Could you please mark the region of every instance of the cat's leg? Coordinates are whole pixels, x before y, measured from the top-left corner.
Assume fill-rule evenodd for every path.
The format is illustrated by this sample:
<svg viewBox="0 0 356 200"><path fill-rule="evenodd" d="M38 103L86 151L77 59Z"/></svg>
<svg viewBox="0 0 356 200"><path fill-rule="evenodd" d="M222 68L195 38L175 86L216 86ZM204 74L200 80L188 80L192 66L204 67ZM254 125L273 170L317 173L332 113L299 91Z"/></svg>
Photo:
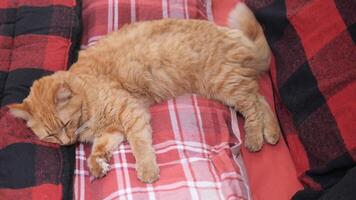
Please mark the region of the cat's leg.
<svg viewBox="0 0 356 200"><path fill-rule="evenodd" d="M278 142L280 135L280 131L278 123L276 118L269 105L263 97L258 92L254 93L243 94L247 98L241 98L240 101L236 101L235 105L235 109L240 112L245 118L245 129L246 133L245 138L245 146L251 151L259 151L262 147L264 138L267 143L271 144L275 144Z"/></svg>
<svg viewBox="0 0 356 200"><path fill-rule="evenodd" d="M127 105L122 105L123 109L120 113L119 117L123 131L129 143L136 161L136 165L137 175L140 180L146 183L151 183L155 181L159 178L159 170L158 166L156 162L156 157L154 149L152 143L152 131L150 123L150 114L148 110L142 103L135 101L127 101Z"/></svg>
<svg viewBox="0 0 356 200"><path fill-rule="evenodd" d="M152 145L151 132L151 127L146 127L139 131L135 132L129 132L127 138L131 147L136 160L136 165L137 175L140 180L146 183L151 183L155 181L159 178L159 170L158 166L156 162L156 158L154 150Z"/></svg>
<svg viewBox="0 0 356 200"><path fill-rule="evenodd" d="M109 170L109 166L108 162L109 162L112 156L112 151L120 144L125 140L124 135L119 132L118 131L111 128L108 128L108 130L106 130L99 134L100 136L96 137L93 142L92 150L91 154L88 159L88 166L90 171L93 176L97 178L105 176Z"/></svg>
<svg viewBox="0 0 356 200"><path fill-rule="evenodd" d="M278 141L279 140L281 131L280 130L279 124L276 117L267 101L266 100L263 96L258 94L257 96L259 100L261 110L263 114L263 122L264 126L263 135L266 142L270 144L276 144Z"/></svg>
<svg viewBox="0 0 356 200"><path fill-rule="evenodd" d="M244 72L235 67L227 66L224 70L220 70L221 72L211 78L209 82L208 89L203 90L202 94L220 101L228 105L233 107L243 115L245 119L245 129L246 133L245 138L245 146L251 151L258 151L262 148L264 136L267 143L274 144L278 141L280 132L279 131L279 127L276 118L268 104L258 91L258 82L256 76L247 76L243 75Z"/></svg>
<svg viewBox="0 0 356 200"><path fill-rule="evenodd" d="M239 100L234 102L236 103L232 106L234 106L237 111L238 111L243 115L245 119L245 123L244 128L246 133L245 136L245 145L249 150L253 152L258 151L262 148L263 144L263 127L264 129L263 114L261 108L260 110L259 102L257 98L257 95L253 94L245 94L247 95L243 98L239 98Z"/></svg>

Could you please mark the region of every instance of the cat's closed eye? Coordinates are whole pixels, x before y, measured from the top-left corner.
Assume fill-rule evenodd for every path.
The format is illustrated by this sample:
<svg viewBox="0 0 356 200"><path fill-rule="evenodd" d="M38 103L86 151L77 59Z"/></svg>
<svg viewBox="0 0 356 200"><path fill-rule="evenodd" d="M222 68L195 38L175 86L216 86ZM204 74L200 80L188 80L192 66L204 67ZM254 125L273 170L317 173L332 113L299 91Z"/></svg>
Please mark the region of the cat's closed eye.
<svg viewBox="0 0 356 200"><path fill-rule="evenodd" d="M61 131L63 132L67 131L66 130L72 122L70 119L69 121L68 121L62 125Z"/></svg>
<svg viewBox="0 0 356 200"><path fill-rule="evenodd" d="M72 120L71 120L67 121L67 122L63 124L63 128L66 128L70 123L71 125Z"/></svg>
<svg viewBox="0 0 356 200"><path fill-rule="evenodd" d="M62 141L58 138L57 134L50 134L48 135L44 138L42 139L45 141L53 143L62 144Z"/></svg>

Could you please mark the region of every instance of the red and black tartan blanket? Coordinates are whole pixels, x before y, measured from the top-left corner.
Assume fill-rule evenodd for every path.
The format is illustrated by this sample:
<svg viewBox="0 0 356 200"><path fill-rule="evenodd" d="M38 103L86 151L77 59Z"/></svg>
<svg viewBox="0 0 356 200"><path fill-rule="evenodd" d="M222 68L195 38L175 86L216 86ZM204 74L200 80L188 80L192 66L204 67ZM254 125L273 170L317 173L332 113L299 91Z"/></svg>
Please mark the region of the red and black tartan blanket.
<svg viewBox="0 0 356 200"><path fill-rule="evenodd" d="M76 48L79 40L80 28L80 3L75 0L40 0L36 1L16 0L0 0L0 101L1 105L0 116L0 199L72 199L74 159L74 147L60 147L56 145L39 142L22 121L12 117L5 106L11 103L19 102L28 95L29 88L34 80L58 70L64 70L75 60Z"/></svg>
<svg viewBox="0 0 356 200"><path fill-rule="evenodd" d="M247 0L248 5L254 9L258 19L264 26L267 37L275 57L275 66L270 70L276 92L277 110L280 123L286 138L301 181L306 185L306 189L296 194L294 199L354 199L356 195L356 132L354 127L356 119L356 2L348 0L315 0L289 1L277 0L263 1Z"/></svg>

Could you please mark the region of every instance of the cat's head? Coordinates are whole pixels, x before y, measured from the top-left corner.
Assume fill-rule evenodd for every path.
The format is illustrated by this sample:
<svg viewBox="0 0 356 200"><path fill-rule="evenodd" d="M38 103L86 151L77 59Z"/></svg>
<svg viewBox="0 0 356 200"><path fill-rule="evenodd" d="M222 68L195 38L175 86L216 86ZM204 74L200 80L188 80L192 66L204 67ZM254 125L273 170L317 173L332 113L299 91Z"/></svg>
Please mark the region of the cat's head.
<svg viewBox="0 0 356 200"><path fill-rule="evenodd" d="M63 145L67 145L75 143L77 139L75 132L80 125L82 111L82 97L78 92L76 87L72 87L76 84L76 78L68 72L58 72L52 75L44 77L34 82L29 95L22 103L9 105L10 111L15 117L24 119L27 123L27 126L42 140Z"/></svg>

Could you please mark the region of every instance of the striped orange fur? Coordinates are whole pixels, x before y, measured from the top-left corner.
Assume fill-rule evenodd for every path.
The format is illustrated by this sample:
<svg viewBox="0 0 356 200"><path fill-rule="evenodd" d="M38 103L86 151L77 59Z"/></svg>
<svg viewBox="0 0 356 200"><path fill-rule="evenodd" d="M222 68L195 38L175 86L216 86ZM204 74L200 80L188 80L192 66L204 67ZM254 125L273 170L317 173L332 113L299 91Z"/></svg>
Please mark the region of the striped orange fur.
<svg viewBox="0 0 356 200"><path fill-rule="evenodd" d="M29 95L21 104L10 105L11 112L16 116L25 119L29 127L43 140L64 145L72 144L78 141L93 143L92 153L88 161L89 169L94 176L103 177L109 169L107 163L111 156L112 149L127 138L136 159L138 178L145 182L152 182L158 179L159 172L152 143L150 120L148 106L153 103L163 101L187 93L195 93L224 103L242 113L246 120L245 126L246 132L245 146L252 151L260 151L264 140L272 145L278 141L280 130L274 114L264 98L259 93L257 80L260 73L268 69L270 58L270 51L261 27L251 12L244 4L240 3L230 14L230 28L220 27L208 21L168 19L136 23L125 27L107 36L88 49L80 52L78 61L66 72L58 72L34 82Z"/></svg>

